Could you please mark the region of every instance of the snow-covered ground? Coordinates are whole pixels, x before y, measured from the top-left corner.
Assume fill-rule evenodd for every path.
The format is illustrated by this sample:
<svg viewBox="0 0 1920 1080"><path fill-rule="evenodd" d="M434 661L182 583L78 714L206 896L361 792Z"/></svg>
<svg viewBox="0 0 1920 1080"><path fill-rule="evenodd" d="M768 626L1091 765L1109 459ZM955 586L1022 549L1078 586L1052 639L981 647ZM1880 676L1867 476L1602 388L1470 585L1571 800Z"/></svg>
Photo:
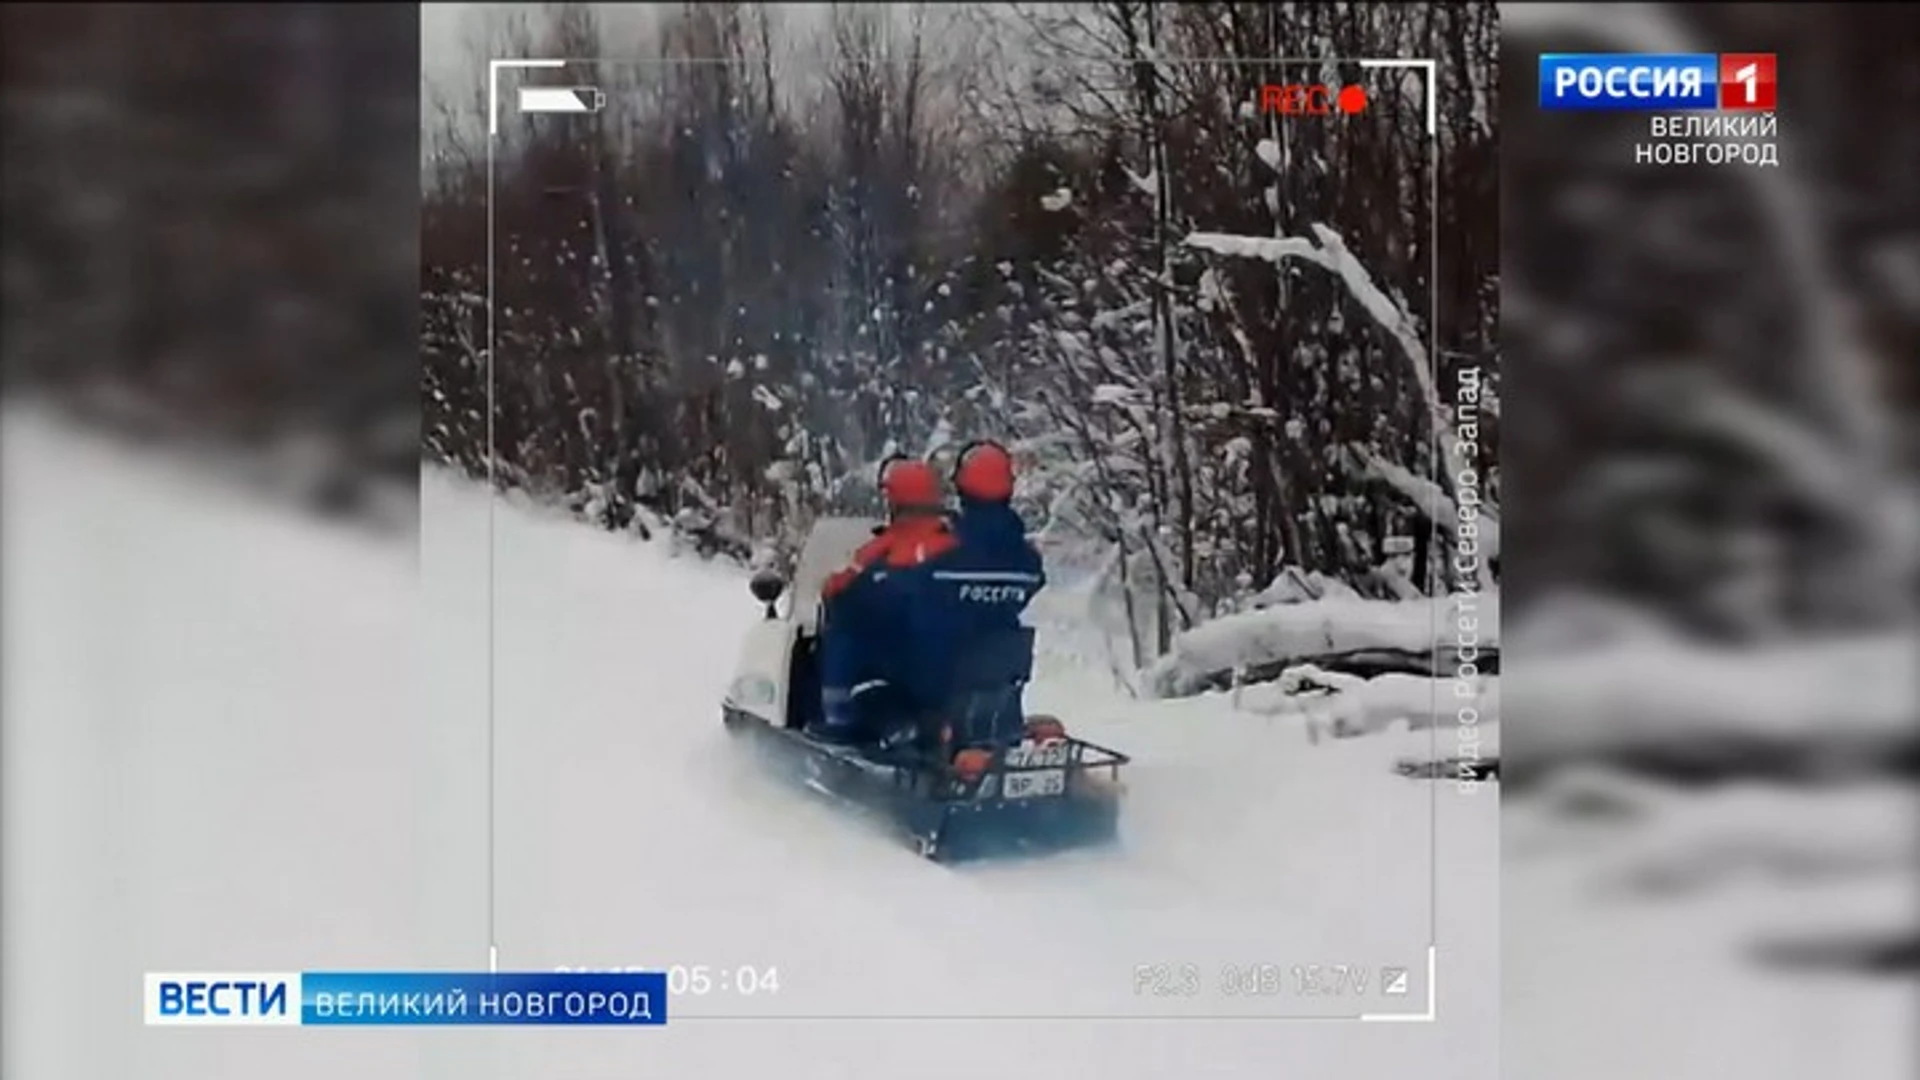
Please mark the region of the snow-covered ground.
<svg viewBox="0 0 1920 1080"><path fill-rule="evenodd" d="M418 551L270 511L159 465L15 412L5 429L5 1075L10 1076L972 1076L982 1071L1113 1077L1287 1072L1483 1079L1496 1074L1498 859L1495 798L1395 777L1391 763L1430 744L1432 731L1309 745L1289 719L1236 712L1222 695L1170 703L1129 702L1096 667L1053 662L1032 701L1138 756L1120 851L956 871L923 864L877 833L772 781L722 735L715 708L752 605L740 573L599 533L429 477ZM158 969L480 968L495 943L502 969L675 964L779 969L778 992L676 999L677 1023L662 1031L181 1031L138 1027L139 972ZM1364 997L1229 996L1218 985L1225 965L1354 965L1370 975ZM1400 1013L1425 1006L1424 947L1439 941L1437 1021L1402 1025L1339 1021L1035 1022L1042 1017ZM1197 965L1199 992L1188 998L1136 995L1139 965ZM1412 968L1409 996L1381 996L1378 967Z"/></svg>
<svg viewBox="0 0 1920 1080"><path fill-rule="evenodd" d="M1506 1074L1557 1078L1911 1076L1913 982L1819 966L1820 952L1910 927L1915 903L1913 791L1889 785L1799 789L1751 784L1690 794L1584 769L1506 803L1504 867L1493 851L1492 802L1386 777L1385 763L1429 749L1431 729L1306 745L1299 718L1254 691L1156 704L1121 700L1100 660L1071 640L1072 596L1050 597L1048 674L1034 699L1140 755L1124 853L955 872L921 865L871 832L766 780L720 739L712 705L751 607L739 576L518 509L497 511L498 907L493 919L503 967L686 963L777 965L782 988L761 1000L677 1001L683 1021L663 1031L184 1031L138 1027L138 973L161 968L475 968L487 962L486 502L448 482L428 483L422 551L304 520L30 416L8 413L4 434L4 808L4 1073L7 1077L656 1075L825 1077L973 1075L987 1052L1033 1076L1269 1075L1275 1067L1360 1077L1495 1076L1494 925L1505 899ZM1391 939L1421 908L1390 895L1427 872L1421 847L1396 860L1440 796L1441 990L1436 1024L1359 1025L1342 1022L1054 1023L692 1019L751 1013L1079 1012L1130 1006L1132 967L1248 952L1246 961L1367 963L1366 938Z"/></svg>
<svg viewBox="0 0 1920 1080"><path fill-rule="evenodd" d="M1535 779L1503 800L1504 1064L1510 1075L1591 1078L1637 1076L1785 1080L1824 1075L1891 1080L1920 1074L1912 1027L1920 1005L1910 957L1920 903L1920 792L1872 762L1890 763L1915 745L1914 641L1910 634L1794 643L1745 650L1707 649L1645 625L1615 620L1612 631L1548 647L1546 637L1515 631L1504 697L1512 744L1504 759L1508 777ZM1678 784L1654 778L1676 769L1718 775L1718 783ZM1904 972L1871 958L1909 952Z"/></svg>
<svg viewBox="0 0 1920 1080"><path fill-rule="evenodd" d="M1910 975L1821 962L1861 945L1886 944L1912 932L1917 901L1914 822L1920 800L1909 786L1863 785L1839 791L1798 792L1760 784L1707 793L1676 794L1602 775L1566 780L1568 790L1506 799L1503 938L1507 1075L1592 1080L1617 1077L1786 1080L1829 1075L1857 1080L1895 1080L1920 1073L1912 1029L1920 1010L1920 990Z"/></svg>

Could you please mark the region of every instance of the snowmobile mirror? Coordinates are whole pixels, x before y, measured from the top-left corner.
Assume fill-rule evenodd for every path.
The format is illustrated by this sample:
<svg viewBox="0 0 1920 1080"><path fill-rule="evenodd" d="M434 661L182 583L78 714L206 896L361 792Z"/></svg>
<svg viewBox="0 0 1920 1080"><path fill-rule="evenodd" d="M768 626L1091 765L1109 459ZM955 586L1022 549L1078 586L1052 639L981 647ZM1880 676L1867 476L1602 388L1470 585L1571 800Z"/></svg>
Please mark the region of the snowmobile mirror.
<svg viewBox="0 0 1920 1080"><path fill-rule="evenodd" d="M769 617L774 617L773 606L785 590L786 582L778 573L770 570L763 570L753 575L749 583L750 590L755 599L767 606Z"/></svg>

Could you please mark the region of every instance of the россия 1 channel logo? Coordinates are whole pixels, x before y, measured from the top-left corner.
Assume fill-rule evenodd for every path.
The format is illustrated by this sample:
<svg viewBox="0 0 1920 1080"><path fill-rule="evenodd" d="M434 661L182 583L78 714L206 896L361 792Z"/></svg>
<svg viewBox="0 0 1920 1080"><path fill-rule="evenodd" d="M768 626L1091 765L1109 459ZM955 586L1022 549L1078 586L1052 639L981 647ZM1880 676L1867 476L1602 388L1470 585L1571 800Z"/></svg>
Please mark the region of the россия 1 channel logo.
<svg viewBox="0 0 1920 1080"><path fill-rule="evenodd" d="M1541 109L1561 111L1631 110L1702 110L1773 111L1776 104L1777 75L1776 54L1541 54L1539 68Z"/></svg>

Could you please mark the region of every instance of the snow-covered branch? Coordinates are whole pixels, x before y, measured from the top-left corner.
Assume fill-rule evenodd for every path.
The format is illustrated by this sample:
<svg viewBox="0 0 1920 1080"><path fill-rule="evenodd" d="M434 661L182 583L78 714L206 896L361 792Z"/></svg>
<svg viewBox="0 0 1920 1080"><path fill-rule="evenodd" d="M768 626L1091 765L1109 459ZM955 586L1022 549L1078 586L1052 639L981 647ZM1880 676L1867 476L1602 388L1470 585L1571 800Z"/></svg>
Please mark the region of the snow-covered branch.
<svg viewBox="0 0 1920 1080"><path fill-rule="evenodd" d="M1419 388L1432 423L1447 477L1459 477L1466 472L1452 424L1440 400L1430 352L1421 340L1414 317L1382 290L1364 265L1335 230L1317 222L1312 227L1313 237L1260 237L1211 232L1191 232L1185 241L1189 246L1227 256L1256 259L1271 263L1279 270L1289 261L1298 260L1323 268L1336 277L1350 295L1395 342Z"/></svg>
<svg viewBox="0 0 1920 1080"><path fill-rule="evenodd" d="M1421 510L1426 517L1457 537L1461 522L1456 503L1440 485L1368 449L1356 447L1355 452L1368 475L1385 483L1400 493ZM1498 558L1500 551L1499 519L1491 510L1481 507L1475 516L1476 542L1481 553L1489 559Z"/></svg>

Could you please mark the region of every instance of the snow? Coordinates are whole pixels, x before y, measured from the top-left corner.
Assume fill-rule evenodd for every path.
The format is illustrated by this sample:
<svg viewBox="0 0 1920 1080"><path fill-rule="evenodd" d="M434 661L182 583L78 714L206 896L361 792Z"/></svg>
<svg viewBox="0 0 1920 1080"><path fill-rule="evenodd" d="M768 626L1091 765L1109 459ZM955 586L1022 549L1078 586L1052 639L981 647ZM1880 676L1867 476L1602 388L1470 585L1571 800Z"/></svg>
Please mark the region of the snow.
<svg viewBox="0 0 1920 1080"><path fill-rule="evenodd" d="M1148 667L1144 682L1157 696L1172 697L1190 694L1204 687L1211 675L1240 668L1366 650L1391 650L1424 655L1454 644L1459 637L1458 624L1463 617L1475 621L1471 637L1483 648L1498 647L1499 624L1497 593L1401 601L1380 601L1341 595L1228 615L1202 624L1175 637L1170 652Z"/></svg>
<svg viewBox="0 0 1920 1080"><path fill-rule="evenodd" d="M776 962L790 985L779 1000L726 1003L727 1011L832 1014L1128 1014L1255 1009L1257 1001L1140 1001L1130 983L1134 957L1169 955L1212 966L1249 952L1382 948L1343 936L1417 933L1424 922L1420 883L1427 866L1416 837L1392 838L1427 820L1426 791L1394 780L1381 747L1352 758L1382 803L1340 846L1370 853L1337 870L1313 866L1313 851L1332 838L1298 839L1307 790L1342 782L1302 756L1296 743L1211 707L1165 710L1121 701L1068 671L1034 689L1032 707L1061 713L1077 731L1135 752L1143 760L1125 858L1099 854L1031 867L933 871L834 810L794 796L743 759L713 716L739 639L756 614L737 572L679 564L627 546L590 557L600 537L557 532L535 540L514 522L500 557L526 572L502 574L495 609L501 662L495 682L504 756L502 802L502 858L535 859L546 871L510 877L500 899L513 954L573 965L646 963L655 959L632 936L632 925L660 925L681 962ZM630 775L678 778L656 789L663 821L703 823L632 834L626 860L607 862L604 837L569 827L635 810ZM436 518L475 511L454 493L441 492L428 507ZM1394 881L1405 901L1358 921L1352 912L1382 908L1373 890ZM552 686L575 687L570 711L557 716L547 700ZM608 654L674 656L669 666L625 664ZM1272 869L1248 875L1244 854L1259 849ZM983 925L996 926L994 950L969 944ZM691 656L685 642L695 637L716 642L711 656ZM777 882L781 902L772 906L751 881ZM631 584L610 592L608 557ZM649 868L645 889L630 883L628 863ZM687 1002L687 1013L721 1011L721 1003ZM509 551L541 551L537 567ZM1305 892L1297 884L1308 873L1322 880Z"/></svg>
<svg viewBox="0 0 1920 1080"><path fill-rule="evenodd" d="M1151 1077L1260 1071L1283 1059L1295 1070L1482 1080L1495 1072L1496 799L1391 776L1392 737L1307 746L1292 728L1234 711L1224 698L1134 703L1115 694L1108 674L1051 661L1031 703L1137 755L1121 850L957 871L924 864L872 830L771 780L724 735L715 712L743 631L756 616L742 572L592 529L434 475L425 478L419 551L267 511L34 420L5 426L8 496L31 510L6 514L5 979L5 1000L7 1076L412 1076L637 1075L829 1077L973 1076L984 1045L1033 1076ZM761 998L677 998L669 1028L615 1041L572 1031L184 1033L136 1025L138 972L157 969L478 968L493 941L503 969L685 964L777 966L782 989ZM1155 998L1133 990L1138 964L1197 963L1208 978L1224 963L1408 964L1417 975L1410 998ZM742 1016L1069 1016L1418 1010L1425 943L1437 934L1444 991L1436 1024L746 1023ZM492 698L496 894L488 901L488 699ZM1428 843L1437 829L1448 858L1433 866Z"/></svg>
<svg viewBox="0 0 1920 1080"><path fill-rule="evenodd" d="M1525 1075L1552 1074L1583 1080L1628 1076L1785 1080L1828 1075L1892 1080L1920 1071L1909 1029L1920 998L1912 979L1846 966L1847 953L1911 937L1920 895L1916 793L1909 784L1863 775L1863 764L1912 754L1916 700L1913 633L1787 642L1740 650L1703 647L1629 609L1578 594L1547 598L1510 632L1507 694L1528 726L1509 752L1509 775L1540 777L1529 791L1509 791L1503 804L1508 1024L1523 1037L1507 1041L1507 1067ZM1724 778L1716 785L1669 785L1629 769L1661 762L1718 765ZM1763 780L1766 762L1790 763L1802 778Z"/></svg>
<svg viewBox="0 0 1920 1080"><path fill-rule="evenodd" d="M1479 713L1475 723L1483 726L1478 753L1485 757L1498 756L1499 679L1481 676L1463 682L1391 672L1367 678L1304 664L1289 668L1275 681L1245 686L1230 695L1238 709L1248 712L1299 717L1309 738L1342 738L1381 733L1398 728L1414 732L1457 724L1461 706L1470 706Z"/></svg>
<svg viewBox="0 0 1920 1080"><path fill-rule="evenodd" d="M1592 592L1565 588L1546 594L1506 630L1504 644L1513 654L1525 656L1562 656L1598 647L1608 647L1631 639L1644 646L1681 640L1677 632L1664 622L1640 608Z"/></svg>
<svg viewBox="0 0 1920 1080"><path fill-rule="evenodd" d="M1042 196L1041 201L1042 208L1049 212L1057 212L1067 209L1073 201L1073 194L1069 189L1061 188L1052 193Z"/></svg>
<svg viewBox="0 0 1920 1080"><path fill-rule="evenodd" d="M137 1025L141 971L471 965L483 909L469 898L485 851L471 824L481 812L476 740L418 723L422 658L415 561L411 547L273 514L123 450L102 448L11 410L0 424L5 487L4 544L4 836L4 1075L10 1077L395 1076L412 1043L389 1035L347 1040L294 1031L286 1041L229 1038L180 1040ZM415 1064L466 1073L486 1055L448 1046Z"/></svg>
<svg viewBox="0 0 1920 1080"><path fill-rule="evenodd" d="M1304 571L1296 566L1289 565L1282 570L1266 588L1248 598L1249 608L1258 609L1284 604L1300 603L1332 596L1359 599L1358 594L1344 582L1318 571Z"/></svg>
<svg viewBox="0 0 1920 1080"><path fill-rule="evenodd" d="M1516 761L1523 764L1585 760L1656 751L1677 752L1688 747L1800 747L1812 752L1823 745L1837 752L1890 746L1912 740L1916 701L1913 658L1920 646L1910 634L1798 642L1767 649L1716 649L1665 637L1631 639L1558 655L1527 655L1526 676L1509 690L1516 715L1551 715L1554 722L1530 728Z"/></svg>
<svg viewBox="0 0 1920 1080"><path fill-rule="evenodd" d="M1293 259L1315 263L1340 277L1356 300L1395 339L1410 360L1421 370L1428 370L1427 353L1407 313L1375 283L1363 263L1347 247L1343 239L1332 229L1317 223L1312 226L1314 240L1301 237L1260 237L1208 232L1189 233L1186 244L1220 254L1258 259L1280 266Z"/></svg>
<svg viewBox="0 0 1920 1080"><path fill-rule="evenodd" d="M1913 887L1912 828L1916 803L1912 792L1881 789L1839 797L1750 790L1670 798L1614 821L1576 821L1537 800L1507 800L1508 857L1504 860L1506 1024L1520 1036L1507 1041L1506 1067L1519 1075L1595 1080L1627 1076L1788 1080L1827 1075L1882 1080L1913 1076L1919 1063L1909 1032L1917 1001L1911 980L1797 972L1767 955L1909 926L1920 892Z"/></svg>
<svg viewBox="0 0 1920 1080"><path fill-rule="evenodd" d="M1282 168L1282 155L1279 145L1275 140L1268 138L1263 138L1256 143L1255 151L1260 160L1271 168L1277 171Z"/></svg>
<svg viewBox="0 0 1920 1080"><path fill-rule="evenodd" d="M1203 271L1198 284L1198 307L1204 311L1212 311L1229 300L1226 288L1219 274L1211 267Z"/></svg>
<svg viewBox="0 0 1920 1080"><path fill-rule="evenodd" d="M1157 198L1160 190L1159 186L1160 182L1157 172L1150 170L1145 173L1138 173L1129 168L1123 166L1129 180L1136 190L1145 195Z"/></svg>
<svg viewBox="0 0 1920 1080"><path fill-rule="evenodd" d="M1436 430L1444 432L1439 448L1448 475L1458 477L1467 473L1455 439L1451 434L1435 383L1435 372L1415 319L1406 309L1376 283L1364 263L1351 250L1337 231L1321 223L1311 224L1312 239L1301 237L1265 237L1198 231L1185 237L1186 245L1224 255L1264 260L1280 270L1289 259L1309 262L1338 277L1349 294L1396 343L1424 396Z"/></svg>
<svg viewBox="0 0 1920 1080"><path fill-rule="evenodd" d="M1365 451L1363 458L1370 473L1398 491L1421 510L1429 519L1457 536L1463 523L1455 502L1437 483L1375 453ZM1479 553L1486 559L1498 558L1500 554L1500 532L1498 518L1482 505L1470 503L1475 540Z"/></svg>
<svg viewBox="0 0 1920 1080"><path fill-rule="evenodd" d="M1515 833L1516 846L1530 857L1549 857L1579 845L1605 851L1592 870L1606 894L1677 897L1740 881L1796 881L1868 875L1909 867L1913 860L1915 792L1889 784L1869 784L1831 791L1807 790L1756 783L1733 783L1703 794L1685 793L1648 784L1630 784L1602 772L1589 772L1561 782L1528 803ZM1567 823L1603 816L1609 821L1588 821L1584 834L1564 827ZM1654 829L1616 829L1613 824L1662 822Z"/></svg>

